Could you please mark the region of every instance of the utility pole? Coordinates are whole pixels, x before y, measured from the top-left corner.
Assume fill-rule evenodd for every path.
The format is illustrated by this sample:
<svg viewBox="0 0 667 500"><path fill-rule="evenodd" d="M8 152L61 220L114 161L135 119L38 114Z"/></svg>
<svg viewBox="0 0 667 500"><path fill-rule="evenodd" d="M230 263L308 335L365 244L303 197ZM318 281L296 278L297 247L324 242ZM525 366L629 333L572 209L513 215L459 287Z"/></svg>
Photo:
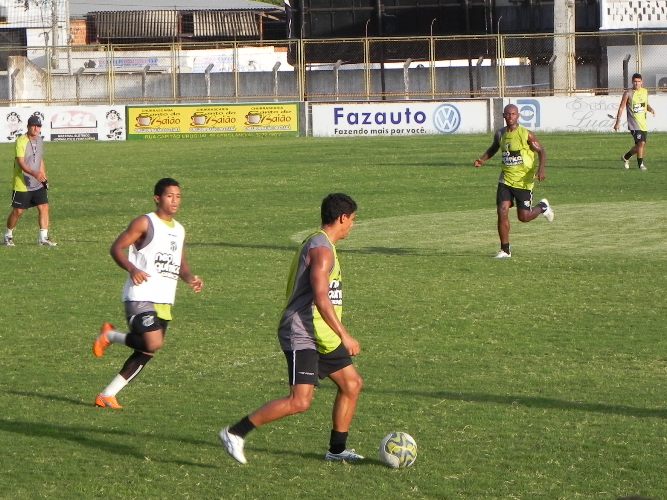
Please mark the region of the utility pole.
<svg viewBox="0 0 667 500"><path fill-rule="evenodd" d="M554 94L570 94L575 90L576 86L575 43L574 32L575 34L575 0L554 0L554 41L553 54L555 58L553 69L554 75Z"/></svg>
<svg viewBox="0 0 667 500"><path fill-rule="evenodd" d="M51 37L52 45L51 64L51 68L55 69L58 68L59 57L58 54L58 44L59 40L58 31L58 0L51 0L52 7L51 14Z"/></svg>

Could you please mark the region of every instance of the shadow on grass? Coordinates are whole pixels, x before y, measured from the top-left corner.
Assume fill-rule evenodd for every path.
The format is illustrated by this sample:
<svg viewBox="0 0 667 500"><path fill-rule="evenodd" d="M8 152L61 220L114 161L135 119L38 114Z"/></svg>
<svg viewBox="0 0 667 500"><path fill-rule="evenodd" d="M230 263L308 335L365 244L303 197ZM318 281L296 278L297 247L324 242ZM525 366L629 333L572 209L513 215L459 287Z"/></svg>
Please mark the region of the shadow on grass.
<svg viewBox="0 0 667 500"><path fill-rule="evenodd" d="M305 452L301 452L297 450L289 450L282 448L278 448L254 447L251 442L245 447L246 456L250 453L264 453L274 455L278 457L283 457L287 455L304 459L327 463L336 466L342 464L339 462L326 462L324 459L325 452L319 453ZM376 465L387 466L378 459L372 458L365 456L364 460L354 463L344 463L354 467L358 467Z"/></svg>
<svg viewBox="0 0 667 500"><path fill-rule="evenodd" d="M511 395L505 396L480 393L467 393L448 391L435 391L431 393L420 392L400 391L411 396L418 395L446 400L485 403L490 403L514 406L518 405L530 408L540 408L562 410L570 410L602 413L641 418L656 418L667 419L667 409L661 409L641 408L623 405L614 405L602 403L593 403L562 400L558 399L533 396L519 396ZM364 389L368 392L373 389Z"/></svg>
<svg viewBox="0 0 667 500"><path fill-rule="evenodd" d="M89 427L58 425L41 422L31 421L7 420L0 419L0 430L32 437L49 438L70 441L93 449L119 455L123 457L131 456L142 461L146 460L146 454L135 447L120 443L92 437L85 435L91 433L116 434L124 434L128 436L135 436L135 433L122 433ZM181 466L188 466L206 468L217 468L217 466L176 459L172 460L154 457L150 460L157 462L175 464Z"/></svg>
<svg viewBox="0 0 667 500"><path fill-rule="evenodd" d="M42 399L49 401L57 401L79 406L85 406L92 407L92 403L81 401L83 400L58 395L48 394L42 394L35 392L30 392L13 390L9 390L5 393L19 396L32 397Z"/></svg>
<svg viewBox="0 0 667 500"><path fill-rule="evenodd" d="M207 446L218 447L217 443L210 440L199 440L179 437L172 434L162 435L153 433L139 434L116 429L77 428L69 427L65 427L65 429L70 429L74 431L83 431L94 432L124 436L141 436L149 438L156 437L163 441L174 441L178 443L186 443L198 446ZM6 390L7 394L40 399L50 402L56 401L78 406L88 407L94 412L110 412L110 410L96 408L92 402L86 402L73 398L65 397L58 395L44 393L12 390ZM2 427L2 423L0 423L0 430Z"/></svg>
<svg viewBox="0 0 667 500"><path fill-rule="evenodd" d="M343 254L382 255L426 256L461 256L480 255L476 252L453 252L445 248L441 250L403 247L361 247L359 248L337 248L338 253ZM245 249L281 251L292 253L298 249L298 245L281 245L263 244L220 242L188 242L188 247L219 247Z"/></svg>

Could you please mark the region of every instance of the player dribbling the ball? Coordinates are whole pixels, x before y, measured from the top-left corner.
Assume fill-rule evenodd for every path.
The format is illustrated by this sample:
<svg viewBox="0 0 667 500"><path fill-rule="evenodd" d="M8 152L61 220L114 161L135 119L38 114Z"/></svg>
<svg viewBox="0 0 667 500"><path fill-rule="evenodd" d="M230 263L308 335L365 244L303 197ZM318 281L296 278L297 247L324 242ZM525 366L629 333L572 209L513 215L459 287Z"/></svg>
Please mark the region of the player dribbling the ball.
<svg viewBox="0 0 667 500"><path fill-rule="evenodd" d="M318 380L328 377L336 384L338 389L333 408L333 422L328 451L324 460L354 462L365 458L346 447L347 437L362 388L363 380L352 363L352 357L360 354L360 344L349 333L341 321L343 294L340 268L335 246L336 242L347 237L353 226L356 216L357 204L353 199L341 193L327 195L321 206L322 227L304 240L293 259L287 286L287 304L283 312L278 331L279 340L287 362L290 390L288 396L268 402L233 425L220 430L219 437L226 450L234 459L243 464L247 462L244 451L245 438L253 429L282 418L307 411L311 405Z"/></svg>

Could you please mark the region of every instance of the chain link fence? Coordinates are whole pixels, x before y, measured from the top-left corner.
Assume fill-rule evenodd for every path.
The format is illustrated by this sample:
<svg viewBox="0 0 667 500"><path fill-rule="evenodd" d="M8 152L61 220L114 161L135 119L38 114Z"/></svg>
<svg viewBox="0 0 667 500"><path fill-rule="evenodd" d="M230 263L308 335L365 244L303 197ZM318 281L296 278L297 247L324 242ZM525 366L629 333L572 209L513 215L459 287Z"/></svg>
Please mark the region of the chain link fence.
<svg viewBox="0 0 667 500"><path fill-rule="evenodd" d="M618 94L629 85L630 76L635 72L643 73L645 85L651 92L667 92L667 69L663 55L667 47L667 32L651 31L534 35L503 35L396 38L367 38L260 42L225 42L119 45L0 47L0 57L7 62L6 71L0 72L0 104L19 105L36 102L50 104L133 104L207 102L417 100L535 95Z"/></svg>

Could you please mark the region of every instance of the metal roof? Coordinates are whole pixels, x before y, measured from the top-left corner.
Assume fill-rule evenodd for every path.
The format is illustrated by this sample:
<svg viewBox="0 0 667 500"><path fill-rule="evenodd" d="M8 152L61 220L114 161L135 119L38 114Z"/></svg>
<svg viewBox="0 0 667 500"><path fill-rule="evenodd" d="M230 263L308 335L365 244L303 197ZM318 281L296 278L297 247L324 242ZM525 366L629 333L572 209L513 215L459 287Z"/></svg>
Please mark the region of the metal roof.
<svg viewBox="0 0 667 500"><path fill-rule="evenodd" d="M110 40L119 41L136 39L159 41L165 40L169 41L183 36L194 40L201 39L258 39L260 35L258 16L262 15L257 11L211 11L205 10L181 12L174 10L155 10L151 11L128 11L96 12L89 14L95 25L95 35L98 40ZM190 30L183 31L186 26Z"/></svg>
<svg viewBox="0 0 667 500"><path fill-rule="evenodd" d="M164 38L168 40L178 36L178 12L173 11L140 11L118 12L96 12L97 37L101 39L127 39L146 38L157 39Z"/></svg>
<svg viewBox="0 0 667 500"><path fill-rule="evenodd" d="M104 11L162 11L166 10L177 11L220 10L282 10L281 6L256 1L244 0L143 0L139 2L132 2L132 0L69 0L70 17L85 17L88 13Z"/></svg>
<svg viewBox="0 0 667 500"><path fill-rule="evenodd" d="M245 38L243 37L255 38L259 36L259 31L257 21L254 13L245 11L234 12L222 11L196 11L193 15L194 32L193 35L195 38L202 37L222 37Z"/></svg>

